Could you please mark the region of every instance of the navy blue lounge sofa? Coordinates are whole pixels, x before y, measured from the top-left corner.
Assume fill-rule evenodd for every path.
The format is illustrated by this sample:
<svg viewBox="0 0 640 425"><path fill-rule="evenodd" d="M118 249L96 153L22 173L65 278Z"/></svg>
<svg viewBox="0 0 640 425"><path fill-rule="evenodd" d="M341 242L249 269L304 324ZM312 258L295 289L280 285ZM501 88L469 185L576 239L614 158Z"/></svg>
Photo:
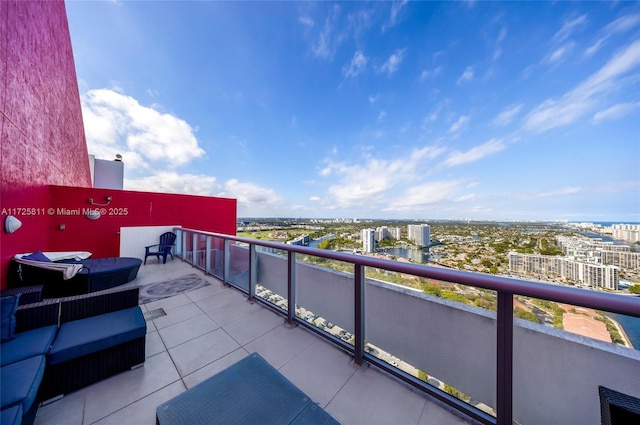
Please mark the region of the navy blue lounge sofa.
<svg viewBox="0 0 640 425"><path fill-rule="evenodd" d="M145 355L146 322L138 303L138 287L122 291L113 290L19 306L17 296L2 297L3 340L0 346L0 398L2 414L1 423L33 423L40 402L58 397L144 363Z"/></svg>
<svg viewBox="0 0 640 425"><path fill-rule="evenodd" d="M12 288L44 284L42 295L45 298L66 297L100 291L116 287L134 280L142 263L142 259L130 257L107 257L94 259L70 260L61 260L57 263L82 264L82 268L72 279L64 280L61 272L19 263L14 259L11 263L9 273L9 284ZM41 252L37 251L30 255L41 254L37 257L44 262L50 261Z"/></svg>

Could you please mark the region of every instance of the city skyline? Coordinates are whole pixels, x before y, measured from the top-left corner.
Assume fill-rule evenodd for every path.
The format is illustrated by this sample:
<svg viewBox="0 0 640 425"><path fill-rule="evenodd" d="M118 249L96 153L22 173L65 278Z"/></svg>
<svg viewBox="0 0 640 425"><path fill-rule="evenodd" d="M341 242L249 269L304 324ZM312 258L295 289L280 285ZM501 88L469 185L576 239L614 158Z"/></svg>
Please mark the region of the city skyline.
<svg viewBox="0 0 640 425"><path fill-rule="evenodd" d="M394 219L550 220L640 222L640 93L640 3L373 2L326 3L294 2L66 2L81 97L89 153L106 160L122 154L125 165L125 189L183 193L238 198L238 217L375 217Z"/></svg>

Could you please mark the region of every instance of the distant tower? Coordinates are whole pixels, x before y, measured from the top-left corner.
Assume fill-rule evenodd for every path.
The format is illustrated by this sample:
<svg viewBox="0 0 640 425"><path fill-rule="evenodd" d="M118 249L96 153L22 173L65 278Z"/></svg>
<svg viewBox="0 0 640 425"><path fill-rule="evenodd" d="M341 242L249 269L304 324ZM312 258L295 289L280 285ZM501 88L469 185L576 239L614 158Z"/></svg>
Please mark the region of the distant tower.
<svg viewBox="0 0 640 425"><path fill-rule="evenodd" d="M364 251L369 253L374 252L375 248L375 230L371 229L363 229L362 232L363 249Z"/></svg>
<svg viewBox="0 0 640 425"><path fill-rule="evenodd" d="M413 241L420 246L428 246L430 243L430 226L427 224L421 224L419 225L408 225L408 238Z"/></svg>

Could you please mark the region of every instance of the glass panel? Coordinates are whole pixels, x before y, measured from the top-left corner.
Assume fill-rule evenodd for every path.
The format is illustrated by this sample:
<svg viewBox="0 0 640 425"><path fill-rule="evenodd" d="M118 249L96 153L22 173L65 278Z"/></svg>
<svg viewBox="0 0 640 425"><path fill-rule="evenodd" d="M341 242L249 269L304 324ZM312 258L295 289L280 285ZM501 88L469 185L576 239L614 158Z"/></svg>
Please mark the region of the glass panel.
<svg viewBox="0 0 640 425"><path fill-rule="evenodd" d="M183 255L184 260L193 265L193 237L192 233L187 231L182 231L183 243L184 248Z"/></svg>
<svg viewBox="0 0 640 425"><path fill-rule="evenodd" d="M249 284L249 245L245 243L235 242L231 242L229 245L229 264L227 282L241 289L246 292L248 292Z"/></svg>
<svg viewBox="0 0 640 425"><path fill-rule="evenodd" d="M208 261L207 273L208 273L222 280L224 277L224 239L217 237L209 237L208 244L209 249L208 254Z"/></svg>
<svg viewBox="0 0 640 425"><path fill-rule="evenodd" d="M515 319L514 340L513 405L514 420L523 423L588 423L599 417L598 391L600 386L617 388L630 395L640 397L639 391L629 392L638 388L638 377L640 373L640 356L637 349L640 344L640 319L567 304L516 296L514 300ZM545 409L534 409L535 405L544 405Z"/></svg>
<svg viewBox="0 0 640 425"><path fill-rule="evenodd" d="M194 265L198 268L202 270L206 270L206 246L207 236L198 234L196 236L196 249L195 256L196 254Z"/></svg>
<svg viewBox="0 0 640 425"><path fill-rule="evenodd" d="M264 247L260 246L256 246L256 251L258 262L257 267L256 292L256 296L270 303L286 312L288 308L288 299L287 276L288 272L287 251Z"/></svg>
<svg viewBox="0 0 640 425"><path fill-rule="evenodd" d="M350 344L354 345L354 301L353 264L319 257L298 254L296 264L296 316L310 324Z"/></svg>
<svg viewBox="0 0 640 425"><path fill-rule="evenodd" d="M495 293L463 285L438 281L367 267L365 271L365 352L383 361L493 415L495 403L496 385L496 333L497 329L494 310L497 303Z"/></svg>

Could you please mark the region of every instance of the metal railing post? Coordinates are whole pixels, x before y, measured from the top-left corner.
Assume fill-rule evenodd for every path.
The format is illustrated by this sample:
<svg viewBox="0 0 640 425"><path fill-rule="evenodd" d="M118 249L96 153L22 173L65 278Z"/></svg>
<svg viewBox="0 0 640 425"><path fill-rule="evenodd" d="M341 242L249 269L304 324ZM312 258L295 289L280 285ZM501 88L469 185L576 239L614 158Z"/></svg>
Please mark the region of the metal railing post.
<svg viewBox="0 0 640 425"><path fill-rule="evenodd" d="M354 344L354 362L358 365L362 365L364 357L364 286L364 265L355 264L354 267L354 324L354 335L355 339Z"/></svg>
<svg viewBox="0 0 640 425"><path fill-rule="evenodd" d="M249 244L249 265L248 288L248 301L252 303L255 296L255 292L257 273L257 267L256 246L253 244Z"/></svg>
<svg viewBox="0 0 640 425"><path fill-rule="evenodd" d="M287 261L288 272L287 275L288 299L288 303L287 322L289 325L293 325L295 317L296 301L296 253L288 250Z"/></svg>
<svg viewBox="0 0 640 425"><path fill-rule="evenodd" d="M211 253L212 237L206 236L205 260L205 272L210 275L211 265Z"/></svg>
<svg viewBox="0 0 640 425"><path fill-rule="evenodd" d="M228 286L228 282L230 270L229 271L230 265L230 240L225 238L224 241L224 252L223 275L223 283Z"/></svg>
<svg viewBox="0 0 640 425"><path fill-rule="evenodd" d="M197 248L198 236L196 233L192 233L192 260L191 264L194 266L197 266L197 257L196 259L197 252Z"/></svg>
<svg viewBox="0 0 640 425"><path fill-rule="evenodd" d="M512 425L512 415L513 355L513 294L507 292L497 291L497 367L496 371L497 377L497 398L496 403L497 425Z"/></svg>

